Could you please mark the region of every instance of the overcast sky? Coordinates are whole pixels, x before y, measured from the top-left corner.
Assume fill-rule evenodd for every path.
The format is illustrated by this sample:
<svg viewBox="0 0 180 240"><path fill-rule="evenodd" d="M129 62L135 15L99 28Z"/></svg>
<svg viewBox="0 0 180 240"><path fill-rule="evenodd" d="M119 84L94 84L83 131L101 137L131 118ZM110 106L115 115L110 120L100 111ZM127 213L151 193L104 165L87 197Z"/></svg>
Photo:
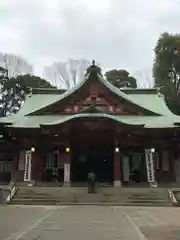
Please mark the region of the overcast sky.
<svg viewBox="0 0 180 240"><path fill-rule="evenodd" d="M132 72L143 69L151 68L153 60L153 49L160 34L165 31L174 33L180 31L180 0L78 0L0 0L0 52L7 52L16 54L26 58L29 62L35 66L35 71L38 75L42 72L43 66L51 64L53 61L64 60L71 58L79 59L84 58L89 60L96 59L104 69L113 68L124 68Z"/></svg>

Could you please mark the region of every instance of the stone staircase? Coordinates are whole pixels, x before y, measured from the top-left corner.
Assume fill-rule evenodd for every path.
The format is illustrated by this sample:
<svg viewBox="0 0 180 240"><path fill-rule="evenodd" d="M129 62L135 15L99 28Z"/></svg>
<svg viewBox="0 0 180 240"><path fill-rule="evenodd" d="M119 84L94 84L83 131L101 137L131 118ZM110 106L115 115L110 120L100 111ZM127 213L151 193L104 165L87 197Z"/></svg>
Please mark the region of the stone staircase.
<svg viewBox="0 0 180 240"><path fill-rule="evenodd" d="M108 205L131 206L168 206L172 205L168 195L168 189L156 188L126 188L100 187L95 194L89 194L86 187L19 187L16 194L13 198L10 204L23 205L82 205Z"/></svg>

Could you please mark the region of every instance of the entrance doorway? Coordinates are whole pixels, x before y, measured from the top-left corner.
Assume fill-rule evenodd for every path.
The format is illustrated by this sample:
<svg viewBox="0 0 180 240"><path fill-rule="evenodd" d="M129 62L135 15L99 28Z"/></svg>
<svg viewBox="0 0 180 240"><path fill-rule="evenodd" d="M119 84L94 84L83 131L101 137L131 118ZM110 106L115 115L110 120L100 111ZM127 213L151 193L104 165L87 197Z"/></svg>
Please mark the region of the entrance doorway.
<svg viewBox="0 0 180 240"><path fill-rule="evenodd" d="M125 149L121 150L121 160L120 160L122 172L122 180L125 184L128 183L132 182L137 183L147 182L146 164L145 157L144 149L134 148L128 148L130 149Z"/></svg>
<svg viewBox="0 0 180 240"><path fill-rule="evenodd" d="M74 182L87 182L87 177L89 172L94 172L97 176L99 182L102 183L110 183L110 185L113 181L113 149L111 145L91 144L87 144L89 145L80 149L79 147L74 145L72 148L72 170L71 181Z"/></svg>
<svg viewBox="0 0 180 240"><path fill-rule="evenodd" d="M63 182L64 180L64 168L63 155L57 150L53 150L55 151L48 152L44 155L43 164L43 181L46 182Z"/></svg>
<svg viewBox="0 0 180 240"><path fill-rule="evenodd" d="M7 184L11 181L12 169L12 165L13 153L1 153L0 156L0 180L1 184Z"/></svg>

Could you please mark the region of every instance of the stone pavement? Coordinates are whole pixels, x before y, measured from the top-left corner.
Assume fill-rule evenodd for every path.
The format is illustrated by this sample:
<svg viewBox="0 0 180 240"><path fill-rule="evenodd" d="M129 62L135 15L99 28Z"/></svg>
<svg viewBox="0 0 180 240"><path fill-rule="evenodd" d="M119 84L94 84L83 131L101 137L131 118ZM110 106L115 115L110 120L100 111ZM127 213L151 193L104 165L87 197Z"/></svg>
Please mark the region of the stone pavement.
<svg viewBox="0 0 180 240"><path fill-rule="evenodd" d="M165 240L180 239L180 208L144 207L119 207L97 206L51 206L0 206L0 240L26 240L49 239L53 240L57 239L66 240L73 239L84 240L84 239L88 240L92 239L96 240L112 240L116 239L127 240L148 240Z"/></svg>
<svg viewBox="0 0 180 240"><path fill-rule="evenodd" d="M126 208L126 213L133 222L146 237L147 239L152 240L180 240L180 208L170 207L169 208L163 207L158 208L154 207L140 207L142 208L135 207L137 208ZM120 209L116 211L121 211L121 209Z"/></svg>

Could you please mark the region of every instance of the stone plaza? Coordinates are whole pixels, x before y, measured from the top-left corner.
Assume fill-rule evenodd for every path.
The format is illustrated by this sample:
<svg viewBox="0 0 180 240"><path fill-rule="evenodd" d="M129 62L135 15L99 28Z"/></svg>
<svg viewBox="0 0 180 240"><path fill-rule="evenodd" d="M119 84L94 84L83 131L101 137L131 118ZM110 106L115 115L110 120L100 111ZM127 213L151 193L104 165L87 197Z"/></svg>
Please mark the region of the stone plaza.
<svg viewBox="0 0 180 240"><path fill-rule="evenodd" d="M84 239L88 240L92 239L97 240L103 239L104 240L108 239L135 240L161 240L180 239L180 209L171 207L141 207L91 206L0 206L0 240L30 240L49 239L53 240L58 239L65 240L73 238L74 239Z"/></svg>

